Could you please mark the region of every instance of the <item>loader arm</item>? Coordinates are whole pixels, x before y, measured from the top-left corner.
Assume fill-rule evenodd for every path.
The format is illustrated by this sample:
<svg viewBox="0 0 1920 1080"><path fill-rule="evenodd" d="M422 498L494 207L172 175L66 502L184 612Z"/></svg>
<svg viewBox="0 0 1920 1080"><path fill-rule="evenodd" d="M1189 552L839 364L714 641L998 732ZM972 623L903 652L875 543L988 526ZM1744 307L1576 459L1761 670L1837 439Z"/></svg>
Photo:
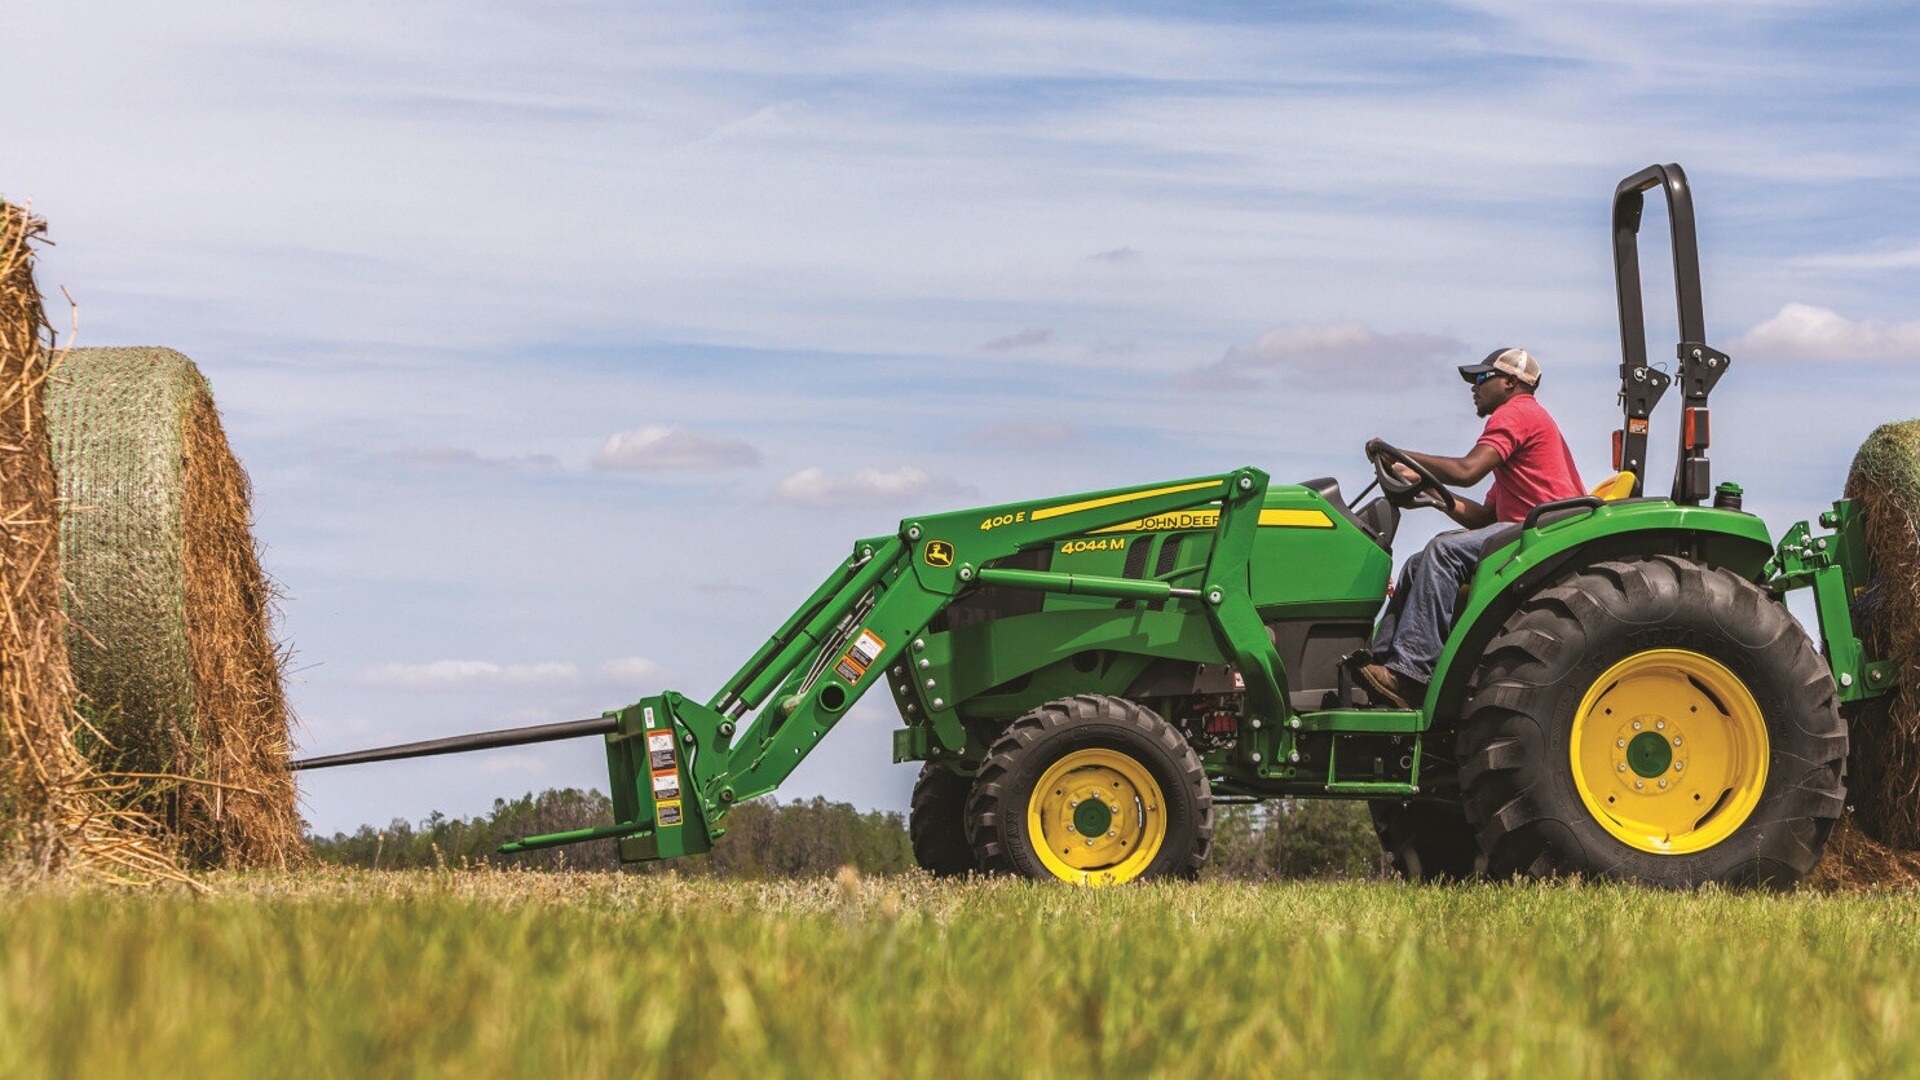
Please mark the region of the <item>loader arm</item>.
<svg viewBox="0 0 1920 1080"><path fill-rule="evenodd" d="M936 744L957 752L966 742L953 695L922 661L928 624L960 596L980 585L1166 602L1202 612L1223 654L1234 658L1246 681L1249 710L1276 726L1290 715L1282 665L1251 598L1249 564L1269 477L1255 470L906 519L894 535L865 540L705 704L671 691L606 714L606 742L616 822L610 826L527 838L502 849L512 852L615 837L627 862L709 851L731 807L776 789L874 685L892 680L910 716L926 726ZM1211 551L1196 588L1162 581L1005 569L989 565L1026 549L1157 515L1210 506L1220 507Z"/></svg>

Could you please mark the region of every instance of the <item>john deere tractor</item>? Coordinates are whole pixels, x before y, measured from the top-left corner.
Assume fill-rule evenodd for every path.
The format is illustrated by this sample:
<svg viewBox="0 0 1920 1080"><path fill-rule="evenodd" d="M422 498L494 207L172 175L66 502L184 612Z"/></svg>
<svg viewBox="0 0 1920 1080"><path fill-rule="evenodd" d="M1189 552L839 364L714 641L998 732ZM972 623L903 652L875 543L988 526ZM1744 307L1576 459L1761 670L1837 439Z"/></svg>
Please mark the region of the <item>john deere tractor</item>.
<svg viewBox="0 0 1920 1080"><path fill-rule="evenodd" d="M604 827L519 840L507 851L611 839L631 862L707 852L740 802L774 791L868 691L883 685L900 712L893 758L920 764L909 817L915 856L933 874L997 873L1088 885L1195 876L1209 856L1217 804L1283 798L1366 799L1391 862L1409 878L1583 875L1663 884L1789 884L1812 869L1843 806L1849 707L1889 689L1894 668L1864 655L1848 602L1870 573L1859 510L1849 501L1772 539L1765 522L1742 510L1740 488L1710 481L1708 397L1731 360L1706 342L1691 197L1681 168L1664 164L1622 180L1611 207L1620 321L1622 424L1613 441L1615 474L1591 495L1543 505L1488 539L1477 573L1461 592L1444 653L1417 709L1382 707L1354 683L1386 591L1402 512L1441 503L1443 485L1405 453L1383 446L1372 456L1378 497L1351 501L1332 477L1279 485L1256 469L904 519L893 532L860 541L813 595L704 703L670 691L589 720L307 760L304 769L587 735L604 736L617 821ZM1637 244L1645 193L1663 191L1671 227L1680 338L1673 375L1647 363ZM1647 492L1648 418L1670 387L1682 400L1678 458L1669 491ZM1799 588L1812 589L1825 654L1783 604Z"/></svg>

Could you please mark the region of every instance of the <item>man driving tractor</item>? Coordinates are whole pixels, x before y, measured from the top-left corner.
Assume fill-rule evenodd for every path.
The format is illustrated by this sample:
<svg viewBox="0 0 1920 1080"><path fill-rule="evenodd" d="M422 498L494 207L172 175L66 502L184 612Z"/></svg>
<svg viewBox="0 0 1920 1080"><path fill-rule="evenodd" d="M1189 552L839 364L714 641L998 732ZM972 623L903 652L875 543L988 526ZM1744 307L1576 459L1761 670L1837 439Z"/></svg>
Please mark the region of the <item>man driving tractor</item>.
<svg viewBox="0 0 1920 1080"><path fill-rule="evenodd" d="M1536 505L1585 495L1572 455L1556 423L1535 397L1542 371L1536 359L1524 349L1497 348L1480 363L1457 369L1470 386L1477 414L1488 421L1469 453L1458 458L1405 451L1405 456L1445 486L1470 487L1492 473L1494 480L1483 504L1437 489L1445 513L1464 528L1441 533L1405 564L1383 612L1372 646L1372 661L1360 668L1361 677L1376 697L1402 709L1418 707L1444 645L1459 588L1475 574L1487 536L1508 523L1521 522ZM1415 470L1396 462L1392 468L1404 481L1422 480ZM1377 437L1366 444L1371 457L1384 445Z"/></svg>

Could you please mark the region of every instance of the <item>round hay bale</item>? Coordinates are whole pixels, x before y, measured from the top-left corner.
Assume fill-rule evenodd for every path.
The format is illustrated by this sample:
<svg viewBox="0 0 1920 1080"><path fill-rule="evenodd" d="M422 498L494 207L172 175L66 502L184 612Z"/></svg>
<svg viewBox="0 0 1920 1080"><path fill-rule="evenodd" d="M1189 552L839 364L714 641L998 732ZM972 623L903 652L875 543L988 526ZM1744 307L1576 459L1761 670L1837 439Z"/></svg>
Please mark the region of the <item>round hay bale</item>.
<svg viewBox="0 0 1920 1080"><path fill-rule="evenodd" d="M101 744L91 750L103 770L143 781L142 806L162 819L186 856L202 866L284 866L300 852L299 824L287 762L289 735L280 653L270 632L274 594L260 566L251 529L250 484L228 445L206 379L186 356L164 348L70 349L46 396L56 466L67 511L60 533L61 556L67 570L74 671Z"/></svg>
<svg viewBox="0 0 1920 1080"><path fill-rule="evenodd" d="M1848 782L1853 824L1869 839L1898 850L1920 850L1920 528L1920 419L1882 425L1869 436L1856 454L1846 487L1846 498L1858 500L1865 512L1865 536L1874 570L1872 580L1858 598L1857 612L1869 654L1898 662L1900 683L1894 692L1866 704L1852 716Z"/></svg>
<svg viewBox="0 0 1920 1080"><path fill-rule="evenodd" d="M69 625L62 611L57 490L42 394L53 361L53 338L33 276L33 247L45 225L20 207L0 202L0 878L74 872L112 878L178 876L169 858L144 838L137 821L107 805L109 791L76 746L75 690L67 650Z"/></svg>

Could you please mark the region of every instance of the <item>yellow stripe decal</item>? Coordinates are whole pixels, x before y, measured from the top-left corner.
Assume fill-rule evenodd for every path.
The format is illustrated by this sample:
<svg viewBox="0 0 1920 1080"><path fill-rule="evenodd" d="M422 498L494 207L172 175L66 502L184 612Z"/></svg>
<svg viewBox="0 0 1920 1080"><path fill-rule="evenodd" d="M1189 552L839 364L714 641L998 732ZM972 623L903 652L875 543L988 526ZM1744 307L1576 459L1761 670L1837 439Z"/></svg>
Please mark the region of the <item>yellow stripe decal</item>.
<svg viewBox="0 0 1920 1080"><path fill-rule="evenodd" d="M1219 481L1210 480L1147 490L1133 493L1112 496L1035 510L1029 520L1038 521L1073 513L1169 494L1222 486Z"/></svg>
<svg viewBox="0 0 1920 1080"><path fill-rule="evenodd" d="M1092 535L1127 532L1209 530L1217 528L1219 511L1213 507L1171 512L1091 531ZM1333 528L1334 524L1325 512L1315 509L1262 509L1258 523L1262 527Z"/></svg>
<svg viewBox="0 0 1920 1080"><path fill-rule="evenodd" d="M1315 528L1332 528L1334 524L1325 512L1315 509L1262 509L1258 523L1262 526Z"/></svg>

